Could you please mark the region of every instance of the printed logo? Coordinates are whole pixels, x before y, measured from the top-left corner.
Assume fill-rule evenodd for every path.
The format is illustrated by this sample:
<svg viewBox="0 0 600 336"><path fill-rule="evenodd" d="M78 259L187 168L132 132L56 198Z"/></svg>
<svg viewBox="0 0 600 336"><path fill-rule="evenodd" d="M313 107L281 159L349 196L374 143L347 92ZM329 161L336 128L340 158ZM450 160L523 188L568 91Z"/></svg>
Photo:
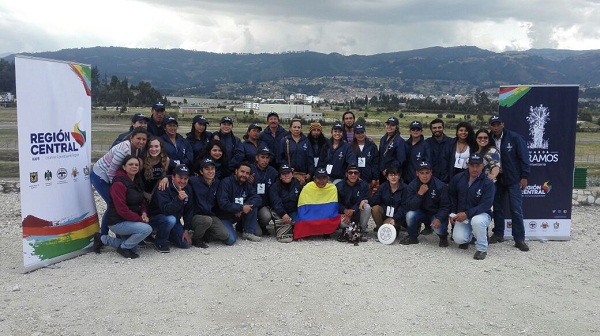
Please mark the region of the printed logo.
<svg viewBox="0 0 600 336"><path fill-rule="evenodd" d="M555 222L553 225L554 229L557 230L559 229L560 225L560 223L559 222Z"/></svg>
<svg viewBox="0 0 600 336"><path fill-rule="evenodd" d="M543 187L541 187L543 191L547 194L551 191L552 187L549 183L549 181L547 181L541 186Z"/></svg>
<svg viewBox="0 0 600 336"><path fill-rule="evenodd" d="M74 179L75 178L79 175L79 172L76 167L73 167L72 172L71 170L71 175Z"/></svg>
<svg viewBox="0 0 600 336"><path fill-rule="evenodd" d="M30 172L30 183L37 183L38 181L38 172Z"/></svg>
<svg viewBox="0 0 600 336"><path fill-rule="evenodd" d="M550 115L549 108L544 106L541 103L538 107L530 106L530 110L529 115L525 118L529 123L529 133L531 140L528 144L529 149L548 149L549 144L548 140L544 140L546 122L547 123Z"/></svg>
<svg viewBox="0 0 600 336"><path fill-rule="evenodd" d="M547 222L543 222L541 225L541 227L543 230L547 230L549 226L549 225Z"/></svg>
<svg viewBox="0 0 600 336"><path fill-rule="evenodd" d="M59 168L57 171L57 176L60 180L64 180L68 175L68 173L66 169L64 168Z"/></svg>
<svg viewBox="0 0 600 336"><path fill-rule="evenodd" d="M542 185L535 184L531 185L528 185L525 190L521 191L523 195L529 195L529 197L544 197L552 190L552 186L549 181L545 181Z"/></svg>
<svg viewBox="0 0 600 336"><path fill-rule="evenodd" d="M53 175L51 171L49 170L47 170L44 175L44 177L46 181L50 181L52 179Z"/></svg>
<svg viewBox="0 0 600 336"><path fill-rule="evenodd" d="M85 176L89 176L90 172L90 170L88 166L87 165L83 168L83 172Z"/></svg>
<svg viewBox="0 0 600 336"><path fill-rule="evenodd" d="M482 194L481 189L478 189L476 193L476 197L479 198Z"/></svg>
<svg viewBox="0 0 600 336"><path fill-rule="evenodd" d="M537 223L535 221L531 221L530 223L529 221L529 227L531 230L535 230L537 227Z"/></svg>

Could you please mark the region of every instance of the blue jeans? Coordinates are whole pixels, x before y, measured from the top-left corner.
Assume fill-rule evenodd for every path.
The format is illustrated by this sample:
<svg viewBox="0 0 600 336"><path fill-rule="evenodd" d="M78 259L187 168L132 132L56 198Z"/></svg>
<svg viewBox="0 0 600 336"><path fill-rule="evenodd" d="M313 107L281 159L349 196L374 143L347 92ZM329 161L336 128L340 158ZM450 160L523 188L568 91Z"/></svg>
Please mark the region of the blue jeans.
<svg viewBox="0 0 600 336"><path fill-rule="evenodd" d="M233 225L236 221L240 226L240 222L243 226L243 232L246 233L256 234L256 228L258 224L257 214L259 210L253 207L252 211L246 214L242 214L241 218L221 219L221 221L228 230L230 235L228 240L232 240L234 243L237 239L237 233ZM230 245L226 241L225 244Z"/></svg>
<svg viewBox="0 0 600 336"><path fill-rule="evenodd" d="M163 246L168 242L166 241L171 241L175 245L180 248L189 248L189 244L185 241L182 240L184 229L182 225L178 222L176 217L171 215L167 216L162 214L151 216L149 224L157 231L155 239L156 244Z"/></svg>
<svg viewBox="0 0 600 336"><path fill-rule="evenodd" d="M406 215L407 229L408 236L416 239L419 235L421 224L422 223L427 226L431 225L431 223L435 218L435 216L429 216L423 211L419 209L414 211L408 211ZM440 226L437 228L432 228L435 233L440 236L448 236L447 228L448 222L447 218L440 221Z"/></svg>
<svg viewBox="0 0 600 336"><path fill-rule="evenodd" d="M473 235L476 240L476 250L478 251L487 252L488 243L487 240L487 229L491 221L491 217L486 213L482 213L464 221L465 222L455 222L452 236L455 243L460 244L466 244L471 242Z"/></svg>
<svg viewBox="0 0 600 336"><path fill-rule="evenodd" d="M101 238L103 244L112 246L116 248L120 247L123 249L129 249L136 252L138 243L151 234L152 230L151 226L142 222L138 222L124 221L110 226L110 230L119 236L118 237L114 237L107 235L102 235Z"/></svg>
<svg viewBox="0 0 600 336"><path fill-rule="evenodd" d="M110 201L110 183L105 181L98 176L92 169L90 175L90 179L92 184L97 192L102 198L106 202L107 208ZM106 223L106 210L101 219L101 235L108 235L109 229L108 225Z"/></svg>
<svg viewBox="0 0 600 336"><path fill-rule="evenodd" d="M515 241L525 241L525 232L523 219L522 200L522 193L519 184L504 185L500 183L497 183L493 206L493 211L494 223L493 234L504 237L505 226L504 221L505 217L504 212L505 200L507 193L511 212L512 228L512 234Z"/></svg>

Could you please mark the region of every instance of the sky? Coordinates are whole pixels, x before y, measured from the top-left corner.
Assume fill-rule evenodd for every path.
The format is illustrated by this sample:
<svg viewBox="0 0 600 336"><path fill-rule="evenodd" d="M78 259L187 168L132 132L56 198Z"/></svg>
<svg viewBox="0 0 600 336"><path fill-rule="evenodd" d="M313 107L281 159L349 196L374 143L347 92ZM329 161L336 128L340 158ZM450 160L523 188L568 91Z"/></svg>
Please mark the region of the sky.
<svg viewBox="0 0 600 336"><path fill-rule="evenodd" d="M585 50L600 49L600 0L505 0L501 1L479 0L307 0L300 1L280 0L92 0L84 1L62 0L0 0L0 57L11 53L53 51L69 48L112 46L135 48L183 49L223 53L276 53L307 50L325 53L355 54L368 55L438 46L447 47L469 45L497 52L538 48Z"/></svg>

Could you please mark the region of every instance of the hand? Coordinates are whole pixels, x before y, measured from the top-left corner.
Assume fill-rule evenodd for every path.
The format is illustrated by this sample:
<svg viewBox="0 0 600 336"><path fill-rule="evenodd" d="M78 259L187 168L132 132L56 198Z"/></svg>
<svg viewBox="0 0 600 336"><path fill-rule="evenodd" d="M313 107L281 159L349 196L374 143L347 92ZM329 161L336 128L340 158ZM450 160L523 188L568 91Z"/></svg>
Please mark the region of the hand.
<svg viewBox="0 0 600 336"><path fill-rule="evenodd" d="M365 208L368 203L368 201L366 200L362 200L359 205L359 210L365 210Z"/></svg>
<svg viewBox="0 0 600 336"><path fill-rule="evenodd" d="M356 210L350 209L346 209L345 211L344 209L344 214L347 218L351 218L353 215L355 211Z"/></svg>
<svg viewBox="0 0 600 336"><path fill-rule="evenodd" d="M250 174L247 179L247 182L251 184L255 183L254 182L255 176L254 172L253 174Z"/></svg>
<svg viewBox="0 0 600 336"><path fill-rule="evenodd" d="M187 230L184 230L181 241L183 242L187 242L188 246L191 246L192 242L192 240Z"/></svg>
<svg viewBox="0 0 600 336"><path fill-rule="evenodd" d="M440 227L441 223L441 221L437 218L432 221L431 226L436 229L438 229Z"/></svg>
<svg viewBox="0 0 600 336"><path fill-rule="evenodd" d="M252 205L244 205L243 208L242 212L245 214L246 214L252 211Z"/></svg>
<svg viewBox="0 0 600 336"><path fill-rule="evenodd" d="M349 225L351 222L351 218L345 215L343 215L341 219L342 223L347 224L345 225Z"/></svg>
<svg viewBox="0 0 600 336"><path fill-rule="evenodd" d="M142 213L141 217L143 222L146 223L150 222L149 221L149 218L146 213Z"/></svg>
<svg viewBox="0 0 600 336"><path fill-rule="evenodd" d="M219 136L215 134L216 135L213 135L214 142L215 141L220 141L220 140Z"/></svg>
<svg viewBox="0 0 600 336"><path fill-rule="evenodd" d="M184 188L178 187L179 192L178 196L179 200L184 200L188 197L187 193L182 189Z"/></svg>
<svg viewBox="0 0 600 336"><path fill-rule="evenodd" d="M520 189L524 191L527 186L527 179L523 178L520 181Z"/></svg>
<svg viewBox="0 0 600 336"><path fill-rule="evenodd" d="M158 184L158 190L163 191L165 190L168 184L168 179L169 178L165 177L161 179Z"/></svg>
<svg viewBox="0 0 600 336"><path fill-rule="evenodd" d="M287 214L285 214L282 218L282 220L285 222L283 223L290 224L292 222L292 218Z"/></svg>
<svg viewBox="0 0 600 336"><path fill-rule="evenodd" d="M464 212L460 212L452 219L455 221L462 222L468 219L468 217L466 213Z"/></svg>
<svg viewBox="0 0 600 336"><path fill-rule="evenodd" d="M421 196L423 196L428 190L429 189L427 184L421 184L420 189L419 187L418 194Z"/></svg>

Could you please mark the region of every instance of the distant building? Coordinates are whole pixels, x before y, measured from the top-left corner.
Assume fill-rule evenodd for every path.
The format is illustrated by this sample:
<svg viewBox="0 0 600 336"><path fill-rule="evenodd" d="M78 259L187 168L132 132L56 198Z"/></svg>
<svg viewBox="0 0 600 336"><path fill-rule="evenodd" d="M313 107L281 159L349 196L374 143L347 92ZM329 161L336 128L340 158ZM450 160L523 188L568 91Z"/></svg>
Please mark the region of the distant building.
<svg viewBox="0 0 600 336"><path fill-rule="evenodd" d="M186 105L185 105L180 105L179 108L179 113L182 114L202 114L209 113L209 107L207 106Z"/></svg>
<svg viewBox="0 0 600 336"><path fill-rule="evenodd" d="M317 96L315 96L303 94L297 93L299 94L291 94L289 98L290 102L300 102L308 104L317 103L321 102L321 98Z"/></svg>
<svg viewBox="0 0 600 336"><path fill-rule="evenodd" d="M293 118L296 116L307 119L322 119L323 115L322 113L316 113L312 111L312 105L282 104L259 104L258 108L255 109L255 113L262 117L266 117L270 112L275 112L282 118L288 119Z"/></svg>

